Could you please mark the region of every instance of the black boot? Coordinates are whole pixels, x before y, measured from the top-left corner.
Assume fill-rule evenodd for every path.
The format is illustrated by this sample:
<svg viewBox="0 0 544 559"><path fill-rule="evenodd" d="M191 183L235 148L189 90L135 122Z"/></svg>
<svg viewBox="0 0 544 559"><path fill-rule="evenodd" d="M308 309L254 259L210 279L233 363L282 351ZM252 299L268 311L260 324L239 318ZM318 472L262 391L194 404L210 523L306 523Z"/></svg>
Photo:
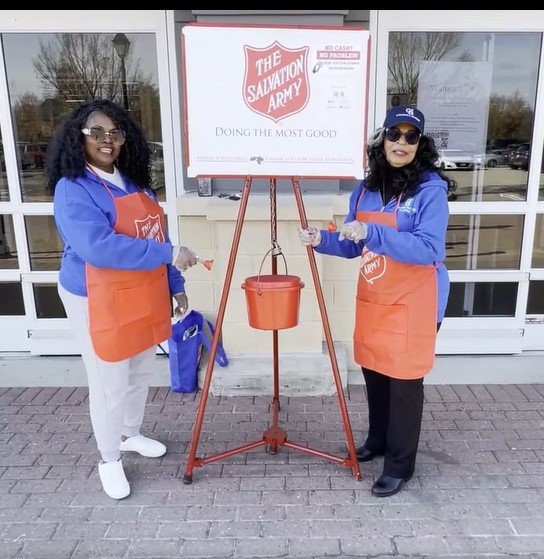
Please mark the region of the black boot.
<svg viewBox="0 0 544 559"><path fill-rule="evenodd" d="M408 481L412 477L404 478L398 478L389 476L382 474L374 484L371 491L374 496L381 497L386 497L391 496L399 492L403 486L404 482Z"/></svg>
<svg viewBox="0 0 544 559"><path fill-rule="evenodd" d="M366 462L370 461L377 456L383 455L383 452L374 451L367 449L364 445L356 448L356 454L358 462Z"/></svg>

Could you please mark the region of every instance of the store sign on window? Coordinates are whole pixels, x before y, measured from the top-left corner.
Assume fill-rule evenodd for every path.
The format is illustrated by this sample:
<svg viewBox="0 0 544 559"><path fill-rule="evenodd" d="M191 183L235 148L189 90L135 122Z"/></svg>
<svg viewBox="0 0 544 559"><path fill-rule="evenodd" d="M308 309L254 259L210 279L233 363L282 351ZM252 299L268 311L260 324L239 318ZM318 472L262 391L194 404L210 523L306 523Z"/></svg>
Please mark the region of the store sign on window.
<svg viewBox="0 0 544 559"><path fill-rule="evenodd" d="M461 150L471 153L485 153L492 73L492 65L488 62L480 62L421 61L418 88L418 107L426 116L426 133L434 138L438 149Z"/></svg>

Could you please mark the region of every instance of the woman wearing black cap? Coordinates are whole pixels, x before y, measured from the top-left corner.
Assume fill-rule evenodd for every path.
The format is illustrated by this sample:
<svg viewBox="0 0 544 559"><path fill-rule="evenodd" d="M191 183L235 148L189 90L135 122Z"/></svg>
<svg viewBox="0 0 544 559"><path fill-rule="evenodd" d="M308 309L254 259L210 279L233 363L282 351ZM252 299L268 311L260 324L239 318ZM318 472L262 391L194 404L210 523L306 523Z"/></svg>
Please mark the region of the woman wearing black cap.
<svg viewBox="0 0 544 559"><path fill-rule="evenodd" d="M436 166L438 155L433 139L424 135L425 118L421 111L413 107L397 106L390 109L381 128L371 137L367 149L369 174L351 194L348 213L339 231L331 232L310 227L298 231L302 243L320 253L347 258L361 258L356 300L354 339L354 360L361 365L367 390L369 414L369 431L365 443L356 450L359 462L367 462L378 456L384 455L383 473L374 484L371 491L375 496L384 497L396 494L413 475L420 434L424 399L423 379L434 365L436 336L444 316L449 290L449 278L445 264L445 239L449 217L448 200L448 181Z"/></svg>

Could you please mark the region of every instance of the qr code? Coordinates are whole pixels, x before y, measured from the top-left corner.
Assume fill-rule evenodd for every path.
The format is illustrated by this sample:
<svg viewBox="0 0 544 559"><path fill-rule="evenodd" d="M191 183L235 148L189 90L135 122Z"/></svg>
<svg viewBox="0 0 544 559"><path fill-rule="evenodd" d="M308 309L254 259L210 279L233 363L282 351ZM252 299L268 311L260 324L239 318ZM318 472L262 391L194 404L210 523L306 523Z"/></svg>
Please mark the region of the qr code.
<svg viewBox="0 0 544 559"><path fill-rule="evenodd" d="M449 141L449 130L431 130L426 132L426 134L434 139L437 149L447 149Z"/></svg>

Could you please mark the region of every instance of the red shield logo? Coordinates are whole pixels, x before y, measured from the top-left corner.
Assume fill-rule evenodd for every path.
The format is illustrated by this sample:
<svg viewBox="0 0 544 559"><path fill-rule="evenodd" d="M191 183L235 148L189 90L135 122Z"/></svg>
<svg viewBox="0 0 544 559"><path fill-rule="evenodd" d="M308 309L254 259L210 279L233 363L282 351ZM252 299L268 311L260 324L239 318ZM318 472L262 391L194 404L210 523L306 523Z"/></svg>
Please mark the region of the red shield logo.
<svg viewBox="0 0 544 559"><path fill-rule="evenodd" d="M309 97L309 86L307 64L309 48L303 47L296 49L291 49L284 47L276 41L271 45L262 49L244 46L245 56L245 71L243 89L243 97L246 104L251 110L276 122L302 111L308 103Z"/></svg>
<svg viewBox="0 0 544 559"><path fill-rule="evenodd" d="M386 270L386 258L382 255L377 254L364 247L362 253L360 272L363 277L368 283L373 284L375 280L376 280L383 276Z"/></svg>
<svg viewBox="0 0 544 559"><path fill-rule="evenodd" d="M159 242L165 242L165 237L161 221L159 215L153 215L155 216L148 215L145 219L135 220L136 233L139 238L151 240L155 240Z"/></svg>

